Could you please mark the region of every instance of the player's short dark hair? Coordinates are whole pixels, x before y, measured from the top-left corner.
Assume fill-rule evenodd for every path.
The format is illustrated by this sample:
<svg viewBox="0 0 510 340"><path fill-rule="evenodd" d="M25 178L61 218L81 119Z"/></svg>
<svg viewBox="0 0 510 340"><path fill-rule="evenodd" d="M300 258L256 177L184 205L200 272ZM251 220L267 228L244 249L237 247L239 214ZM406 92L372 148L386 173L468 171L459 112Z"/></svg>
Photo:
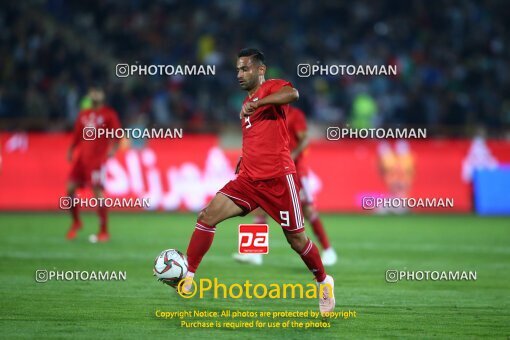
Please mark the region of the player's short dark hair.
<svg viewBox="0 0 510 340"><path fill-rule="evenodd" d="M264 64L265 58L263 53L259 50L255 48L245 48L241 50L240 50L238 54L238 58L243 57L249 57L252 59L256 61L260 64Z"/></svg>

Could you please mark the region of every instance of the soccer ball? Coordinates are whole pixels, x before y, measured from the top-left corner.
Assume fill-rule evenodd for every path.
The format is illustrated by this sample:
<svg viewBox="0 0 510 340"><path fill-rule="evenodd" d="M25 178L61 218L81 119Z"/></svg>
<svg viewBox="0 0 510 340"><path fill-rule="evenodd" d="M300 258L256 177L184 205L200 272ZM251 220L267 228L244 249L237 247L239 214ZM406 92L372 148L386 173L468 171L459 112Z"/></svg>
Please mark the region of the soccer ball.
<svg viewBox="0 0 510 340"><path fill-rule="evenodd" d="M188 271L188 264L187 260L183 254L179 251L174 249L168 249L161 252L159 256L157 256L154 262L154 266L153 271L158 280L164 283L173 287L177 286L180 280L182 280L186 275Z"/></svg>

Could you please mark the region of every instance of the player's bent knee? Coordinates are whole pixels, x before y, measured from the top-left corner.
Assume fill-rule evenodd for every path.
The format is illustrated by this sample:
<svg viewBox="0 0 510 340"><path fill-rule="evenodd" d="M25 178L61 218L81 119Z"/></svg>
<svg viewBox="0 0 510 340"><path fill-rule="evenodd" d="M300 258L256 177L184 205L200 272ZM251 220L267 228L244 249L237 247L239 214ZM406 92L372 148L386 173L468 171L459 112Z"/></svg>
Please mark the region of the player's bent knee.
<svg viewBox="0 0 510 340"><path fill-rule="evenodd" d="M199 212L198 217L198 221L201 221L206 224L211 226L215 226L217 223L217 219L211 212L209 207L207 207L205 208Z"/></svg>
<svg viewBox="0 0 510 340"><path fill-rule="evenodd" d="M211 226L215 226L225 220L232 217L241 215L244 211L237 205L227 197L222 194L218 193L209 204L209 205L202 210L198 215L198 220Z"/></svg>
<svg viewBox="0 0 510 340"><path fill-rule="evenodd" d="M199 212L198 215L197 219L200 221L206 222L207 224L206 217L206 208L205 208Z"/></svg>

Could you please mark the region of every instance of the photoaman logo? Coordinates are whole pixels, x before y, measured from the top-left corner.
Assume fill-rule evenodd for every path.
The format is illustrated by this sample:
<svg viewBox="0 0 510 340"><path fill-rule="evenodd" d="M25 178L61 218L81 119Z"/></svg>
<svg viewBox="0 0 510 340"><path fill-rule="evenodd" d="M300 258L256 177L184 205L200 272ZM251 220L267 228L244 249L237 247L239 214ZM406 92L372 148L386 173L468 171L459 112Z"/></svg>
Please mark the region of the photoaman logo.
<svg viewBox="0 0 510 340"><path fill-rule="evenodd" d="M177 290L178 294L184 298L192 298L198 294L198 298L203 298L207 295L212 294L212 297L216 299L221 298L225 299L229 298L234 299L244 298L251 299L285 299L289 298L310 299L316 299L320 296L323 296L325 292L331 296L333 287L329 284L323 284L309 283L305 285L298 283L273 283L269 284L259 283L254 284L247 280L242 284L238 283L228 284L220 283L217 278L210 279L206 278L199 279L198 283L192 278L185 278L178 283ZM192 288L189 294L182 288L191 284Z"/></svg>
<svg viewBox="0 0 510 340"><path fill-rule="evenodd" d="M239 227L238 248L239 254L268 254L269 250L269 226L266 224L240 224Z"/></svg>

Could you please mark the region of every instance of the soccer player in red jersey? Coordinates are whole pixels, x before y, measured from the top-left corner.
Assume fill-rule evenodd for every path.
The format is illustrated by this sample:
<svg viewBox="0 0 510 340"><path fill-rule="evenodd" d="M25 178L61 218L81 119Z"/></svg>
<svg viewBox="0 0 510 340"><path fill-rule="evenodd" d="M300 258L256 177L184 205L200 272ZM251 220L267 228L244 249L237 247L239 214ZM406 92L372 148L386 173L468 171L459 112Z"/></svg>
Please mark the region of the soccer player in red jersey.
<svg viewBox="0 0 510 340"><path fill-rule="evenodd" d="M193 277L202 259L212 244L217 224L231 217L244 215L260 207L280 224L292 249L298 253L310 271L314 274L321 293L319 300L320 312L331 312L335 306L333 278L325 272L318 249L304 232L304 225L299 198L299 182L296 175L296 169L289 150L289 138L286 117L290 103L298 99L299 94L290 82L278 79L265 80L266 68L263 55L258 49L244 49L239 52L237 63L237 78L242 89L248 92L243 104L240 115L243 138L241 163L239 175L220 189L208 206L200 212L187 251L189 270L181 289L185 293L191 292Z"/></svg>
<svg viewBox="0 0 510 340"><path fill-rule="evenodd" d="M307 131L307 124L304 112L295 107L290 106L287 116L287 123L290 139L289 147L291 151L291 156L294 161L297 173L301 186L300 198L304 216L311 224L313 232L318 239L322 247L323 251L321 258L324 266L331 266L335 264L337 260L337 255L335 251L331 246L321 220L314 206L309 181L309 168L306 162L304 152L308 144ZM263 254L235 254L234 258L238 261L257 265L261 265L263 261ZM266 215L261 209L257 209L254 213L254 223L259 224L267 224Z"/></svg>
<svg viewBox="0 0 510 340"><path fill-rule="evenodd" d="M117 113L111 108L104 104L105 99L105 95L102 89L98 88L91 88L88 95L92 104L91 108L83 110L79 113L75 126L71 145L68 154L68 159L72 164L67 191L69 197L75 198L77 188L91 187L96 198L103 197L103 189L104 167L106 160L114 155L118 147L118 141L115 139L108 139L104 135L95 139L92 133L92 137L85 140L84 135L84 129L90 132L97 128L114 129L120 128L120 124ZM109 240L109 234L107 228L107 211L105 206L98 206L98 212L100 223L100 229L97 235L91 235L90 241L105 242ZM78 230L82 228L82 223L79 217L79 207L73 205L70 210L72 215L73 222L66 236L69 241L75 238Z"/></svg>

